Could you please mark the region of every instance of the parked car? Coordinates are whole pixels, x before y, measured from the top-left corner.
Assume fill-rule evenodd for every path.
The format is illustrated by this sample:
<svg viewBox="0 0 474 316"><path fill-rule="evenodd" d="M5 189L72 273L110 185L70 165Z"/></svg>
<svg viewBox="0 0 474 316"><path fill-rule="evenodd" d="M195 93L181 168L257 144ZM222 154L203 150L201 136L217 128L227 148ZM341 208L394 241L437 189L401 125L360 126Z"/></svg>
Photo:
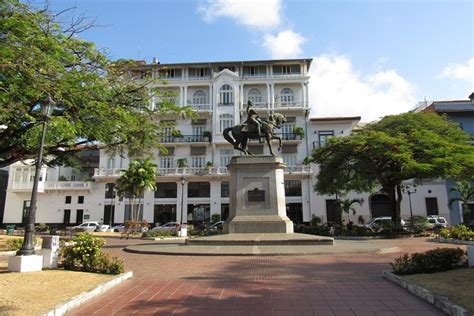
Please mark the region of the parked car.
<svg viewBox="0 0 474 316"><path fill-rule="evenodd" d="M88 221L90 222L85 222L79 225L72 227L73 230L84 230L88 232L92 232L97 230L101 232L104 232L108 230L109 229L109 225L105 225L101 222L95 221Z"/></svg>
<svg viewBox="0 0 474 316"><path fill-rule="evenodd" d="M392 221L391 217L376 217L378 218L373 218L363 225L366 228L372 231L372 232L376 232L381 231L385 223L388 223ZM406 227L406 222L402 219L401 218L400 223L402 228Z"/></svg>
<svg viewBox="0 0 474 316"><path fill-rule="evenodd" d="M434 228L434 229L447 227L448 225L446 218L441 216L433 215L431 215L427 217L427 219L429 224L429 228Z"/></svg>
<svg viewBox="0 0 474 316"><path fill-rule="evenodd" d="M180 228L180 223L176 222L169 222L163 225L152 228L152 231L171 231L169 232L178 231Z"/></svg>
<svg viewBox="0 0 474 316"><path fill-rule="evenodd" d="M209 230L213 230L214 231L218 230L222 230L223 228L224 221L219 221L215 223L210 226L209 225Z"/></svg>
<svg viewBox="0 0 474 316"><path fill-rule="evenodd" d="M118 232L123 233L125 230L125 226L122 224L118 224L120 225L116 225L112 227L113 232Z"/></svg>

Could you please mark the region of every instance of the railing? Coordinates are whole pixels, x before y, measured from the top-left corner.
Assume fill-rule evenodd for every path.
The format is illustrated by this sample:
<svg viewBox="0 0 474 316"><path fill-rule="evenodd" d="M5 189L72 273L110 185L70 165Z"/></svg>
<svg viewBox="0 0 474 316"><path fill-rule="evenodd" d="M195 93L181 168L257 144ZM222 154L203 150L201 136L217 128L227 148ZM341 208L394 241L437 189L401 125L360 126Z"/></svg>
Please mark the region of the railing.
<svg viewBox="0 0 474 316"><path fill-rule="evenodd" d="M94 177L119 177L122 173L124 169L114 168L95 168L94 171Z"/></svg>
<svg viewBox="0 0 474 316"><path fill-rule="evenodd" d="M283 140L300 140L302 139L301 135L300 135L293 133L275 133L275 136L277 136L281 138Z"/></svg>
<svg viewBox="0 0 474 316"><path fill-rule="evenodd" d="M211 75L207 75L205 76L188 76L188 79L191 80L209 80L211 79Z"/></svg>
<svg viewBox="0 0 474 316"><path fill-rule="evenodd" d="M302 73L288 74L284 74L272 73L273 77L282 78L283 78L300 77L304 75Z"/></svg>
<svg viewBox="0 0 474 316"><path fill-rule="evenodd" d="M267 78L267 74L265 73L260 73L258 74L244 74L243 73L242 78L246 79L249 78Z"/></svg>
<svg viewBox="0 0 474 316"><path fill-rule="evenodd" d="M211 110L211 105L209 104L197 104L189 103L187 104L193 108L193 110L202 111L204 110L205 111Z"/></svg>
<svg viewBox="0 0 474 316"><path fill-rule="evenodd" d="M56 190L75 189L90 189L90 182L82 181L47 181L46 184L46 189L49 190Z"/></svg>
<svg viewBox="0 0 474 316"><path fill-rule="evenodd" d="M275 103L275 108L302 108L306 107L306 104L304 102L294 101L290 101L288 102L279 102Z"/></svg>
<svg viewBox="0 0 474 316"><path fill-rule="evenodd" d="M32 190L33 186L33 182L31 181L29 182L13 182L12 185L11 190ZM38 191L43 192L44 188L44 182L39 182L38 185Z"/></svg>
<svg viewBox="0 0 474 316"><path fill-rule="evenodd" d="M170 168L157 168L157 176L172 176L195 175L226 175L230 173L226 167L174 167ZM312 172L312 167L304 165L292 165L285 168L284 173L295 173L308 174ZM95 168L95 176L101 176L118 177L122 171L122 169L115 169Z"/></svg>
<svg viewBox="0 0 474 316"><path fill-rule="evenodd" d="M162 143L184 143L203 142L207 142L211 141L209 136L197 135L190 135L174 136L170 135L168 136L163 136L158 140Z"/></svg>

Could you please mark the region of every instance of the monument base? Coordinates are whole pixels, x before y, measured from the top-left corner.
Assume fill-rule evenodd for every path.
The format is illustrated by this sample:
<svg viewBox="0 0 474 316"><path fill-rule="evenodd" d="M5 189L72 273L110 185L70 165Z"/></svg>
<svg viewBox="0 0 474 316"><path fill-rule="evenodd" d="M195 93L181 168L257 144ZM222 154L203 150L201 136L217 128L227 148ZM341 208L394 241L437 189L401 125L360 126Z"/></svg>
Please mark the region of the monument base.
<svg viewBox="0 0 474 316"><path fill-rule="evenodd" d="M330 237L295 233L244 233L240 234L222 234L213 236L194 238L186 240L186 245L191 246L252 246L322 246L330 246L334 245L334 239Z"/></svg>
<svg viewBox="0 0 474 316"><path fill-rule="evenodd" d="M293 223L288 217L284 217L276 215L269 215L267 216L237 216L233 218L230 222L224 224L224 231L231 234L238 233L236 234L243 233L293 233Z"/></svg>
<svg viewBox="0 0 474 316"><path fill-rule="evenodd" d="M43 255L29 255L27 256L10 256L8 262L8 272L34 272L42 270L43 259Z"/></svg>

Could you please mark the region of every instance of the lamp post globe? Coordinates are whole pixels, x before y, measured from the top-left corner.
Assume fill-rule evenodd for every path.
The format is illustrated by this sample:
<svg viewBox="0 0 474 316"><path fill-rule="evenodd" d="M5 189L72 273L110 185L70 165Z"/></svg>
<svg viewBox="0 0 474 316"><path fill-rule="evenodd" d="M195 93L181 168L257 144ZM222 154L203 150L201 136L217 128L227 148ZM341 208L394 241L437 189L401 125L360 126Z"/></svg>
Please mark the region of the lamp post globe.
<svg viewBox="0 0 474 316"><path fill-rule="evenodd" d="M37 197L38 185L41 172L43 156L43 149L47 125L47 119L52 113L55 103L48 94L48 97L40 104L42 117L42 129L36 164L35 165L35 171L30 203L30 207L27 218L23 243L21 248L17 253L18 256L26 256L35 254L34 246L35 228L34 228L36 216Z"/></svg>

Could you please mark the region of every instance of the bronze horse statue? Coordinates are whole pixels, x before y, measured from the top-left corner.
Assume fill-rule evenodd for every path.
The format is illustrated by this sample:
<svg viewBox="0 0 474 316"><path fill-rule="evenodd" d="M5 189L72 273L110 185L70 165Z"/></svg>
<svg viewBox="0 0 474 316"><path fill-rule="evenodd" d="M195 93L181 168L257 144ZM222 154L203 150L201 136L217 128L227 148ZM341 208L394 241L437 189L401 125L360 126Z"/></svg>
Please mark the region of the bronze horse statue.
<svg viewBox="0 0 474 316"><path fill-rule="evenodd" d="M262 123L260 127L260 133L259 135L257 126L250 125L248 126L242 124L227 128L223 131L223 136L228 142L234 146L234 148L243 152L248 155L253 155L247 148L249 138L250 139L256 139L260 140L263 136L267 142L271 155L274 156L271 145L271 140L276 139L279 141L279 145L278 149L280 150L282 146L282 141L280 137L274 135L273 129L277 128L278 129L287 121L284 115L276 113L269 116L270 117L259 119Z"/></svg>

